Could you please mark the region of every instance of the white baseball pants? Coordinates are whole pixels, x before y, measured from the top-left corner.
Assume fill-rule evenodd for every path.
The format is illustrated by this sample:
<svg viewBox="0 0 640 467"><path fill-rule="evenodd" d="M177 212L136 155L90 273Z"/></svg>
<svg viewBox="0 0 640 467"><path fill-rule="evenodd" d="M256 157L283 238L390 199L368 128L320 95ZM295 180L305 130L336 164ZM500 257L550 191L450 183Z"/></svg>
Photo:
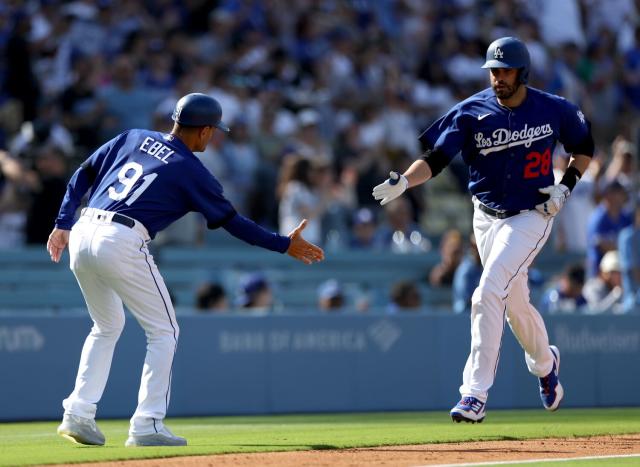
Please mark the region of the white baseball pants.
<svg viewBox="0 0 640 467"><path fill-rule="evenodd" d="M498 363L505 318L525 353L525 359L529 372L539 377L546 376L552 369L553 357L549 348L548 336L542 317L529 300L528 268L547 240L554 220L534 210L525 212L506 219L498 219L478 209L475 199L473 227L483 268L480 282L472 297L471 316L471 349L463 373L463 383L459 390L462 396L472 396L486 402L489 389L493 384Z"/></svg>
<svg viewBox="0 0 640 467"><path fill-rule="evenodd" d="M138 406L131 420L130 434L149 434L161 431L169 402L172 365L179 334L179 329L167 288L147 248L149 236L145 228L138 221L132 228L111 221L113 213L95 209L87 209L71 230L69 243L70 267L76 277L84 296L93 325L83 347L74 391L63 402L64 412L93 419L107 382L116 343L124 327L125 319L123 302L143 328L147 338L147 349L138 396Z"/></svg>

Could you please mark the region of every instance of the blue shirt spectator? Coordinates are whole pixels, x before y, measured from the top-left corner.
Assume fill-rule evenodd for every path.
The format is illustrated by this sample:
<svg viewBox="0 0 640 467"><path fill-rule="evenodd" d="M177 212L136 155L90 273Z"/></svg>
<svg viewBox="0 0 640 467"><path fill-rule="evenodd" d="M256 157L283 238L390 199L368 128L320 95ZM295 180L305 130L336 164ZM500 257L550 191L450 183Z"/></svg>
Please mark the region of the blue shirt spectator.
<svg viewBox="0 0 640 467"><path fill-rule="evenodd" d="M613 181L606 186L603 193L603 199L601 203L592 214L588 224L588 231L587 238L588 242L587 257L587 278L595 277L598 273L599 264L604 254L608 251L617 249L618 235L621 230L632 223L631 215L622 209L627 199L626 192L619 182Z"/></svg>
<svg viewBox="0 0 640 467"><path fill-rule="evenodd" d="M161 97L157 92L153 92L150 88L138 85L135 81L135 74L133 62L127 56L120 56L114 64L114 82L101 90L100 96L104 104L108 123L104 123L108 134L104 137L111 137L123 131L133 128L150 128L152 124L152 117Z"/></svg>
<svg viewBox="0 0 640 467"><path fill-rule="evenodd" d="M585 268L580 264L572 264L565 269L557 282L543 294L538 310L542 313L570 313L579 311L588 304L582 293L582 289L585 282Z"/></svg>
<svg viewBox="0 0 640 467"><path fill-rule="evenodd" d="M636 307L640 307L640 203L637 203L635 210L635 224L625 228L619 233L618 246L620 256L623 290L623 307L624 311L631 311Z"/></svg>

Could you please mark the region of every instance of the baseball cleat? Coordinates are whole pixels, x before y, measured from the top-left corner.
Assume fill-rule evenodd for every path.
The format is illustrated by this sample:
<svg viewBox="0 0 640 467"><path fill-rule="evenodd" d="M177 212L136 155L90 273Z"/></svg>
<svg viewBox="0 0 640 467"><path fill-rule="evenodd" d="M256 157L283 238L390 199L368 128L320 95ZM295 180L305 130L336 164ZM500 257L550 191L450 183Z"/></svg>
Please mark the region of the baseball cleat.
<svg viewBox="0 0 640 467"><path fill-rule="evenodd" d="M462 398L455 407L451 410L450 415L453 421L459 423L463 421L470 423L481 423L484 419L486 414L485 409L485 403L476 398L471 396L467 396Z"/></svg>
<svg viewBox="0 0 640 467"><path fill-rule="evenodd" d="M167 427L163 427L161 432L143 435L130 435L125 443L125 447L159 446L187 446L187 439L174 435Z"/></svg>
<svg viewBox="0 0 640 467"><path fill-rule="evenodd" d="M550 349L552 353L554 362L551 372L546 376L539 379L540 395L543 405L546 410L553 411L557 410L564 394L563 388L558 379L560 363L560 354L558 348L555 346L551 345Z"/></svg>
<svg viewBox="0 0 640 467"><path fill-rule="evenodd" d="M75 443L86 445L97 445L101 446L105 444L105 437L102 432L98 429L94 419L82 417L70 414L64 414L62 422L57 429L57 433L61 436Z"/></svg>

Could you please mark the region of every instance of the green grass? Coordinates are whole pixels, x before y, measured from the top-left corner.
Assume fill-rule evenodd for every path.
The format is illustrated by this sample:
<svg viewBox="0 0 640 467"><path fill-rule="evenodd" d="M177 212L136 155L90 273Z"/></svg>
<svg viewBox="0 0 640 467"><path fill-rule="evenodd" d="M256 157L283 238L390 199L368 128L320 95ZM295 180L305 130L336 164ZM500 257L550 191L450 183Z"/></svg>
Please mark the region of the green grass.
<svg viewBox="0 0 640 467"><path fill-rule="evenodd" d="M187 438L190 446L179 448L124 448L128 425L128 420L99 420L98 424L108 440L104 448L75 445L55 434L57 422L0 423L0 466L83 462L209 454L344 448L389 445L435 443L474 440L507 440L531 438L588 436L602 434L640 433L640 408L612 409L564 409L554 414L539 410L501 411L492 410L483 424L453 424L445 412L296 415L239 417L220 417L169 419L167 424L174 432Z"/></svg>

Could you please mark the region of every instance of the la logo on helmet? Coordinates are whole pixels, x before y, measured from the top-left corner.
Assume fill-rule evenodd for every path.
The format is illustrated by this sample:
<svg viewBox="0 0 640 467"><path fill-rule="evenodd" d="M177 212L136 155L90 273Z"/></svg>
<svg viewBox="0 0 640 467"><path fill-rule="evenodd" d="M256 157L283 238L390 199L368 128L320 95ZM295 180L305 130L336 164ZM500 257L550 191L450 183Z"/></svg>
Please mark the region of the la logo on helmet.
<svg viewBox="0 0 640 467"><path fill-rule="evenodd" d="M494 58L496 59L500 58L501 60L503 57L503 53L500 47L496 47L495 51L494 52Z"/></svg>

